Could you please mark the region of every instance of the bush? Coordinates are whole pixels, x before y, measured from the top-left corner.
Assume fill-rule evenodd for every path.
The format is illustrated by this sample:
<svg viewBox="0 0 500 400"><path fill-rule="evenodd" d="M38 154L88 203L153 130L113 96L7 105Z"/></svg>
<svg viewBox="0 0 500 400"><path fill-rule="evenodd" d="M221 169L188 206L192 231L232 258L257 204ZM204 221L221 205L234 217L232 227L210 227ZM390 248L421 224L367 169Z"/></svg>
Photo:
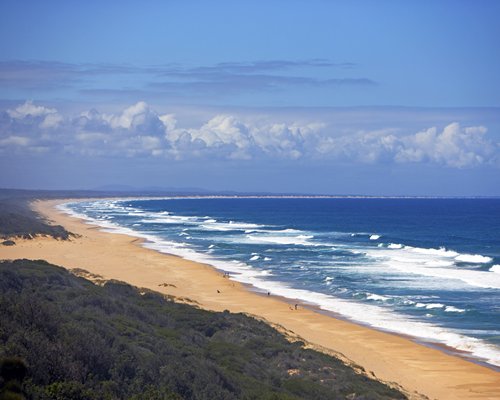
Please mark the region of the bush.
<svg viewBox="0 0 500 400"><path fill-rule="evenodd" d="M334 399L347 397L369 399L402 399L404 395L376 381L356 373L337 359L303 348L301 343L291 343L274 329L262 322L241 314L209 312L165 299L154 293L141 294L137 288L118 282L110 282L101 287L42 261L17 260L0 262L0 359L3 359L1 395L23 396L22 387L29 398L38 399L255 399ZM24 365L26 376L21 386Z"/></svg>

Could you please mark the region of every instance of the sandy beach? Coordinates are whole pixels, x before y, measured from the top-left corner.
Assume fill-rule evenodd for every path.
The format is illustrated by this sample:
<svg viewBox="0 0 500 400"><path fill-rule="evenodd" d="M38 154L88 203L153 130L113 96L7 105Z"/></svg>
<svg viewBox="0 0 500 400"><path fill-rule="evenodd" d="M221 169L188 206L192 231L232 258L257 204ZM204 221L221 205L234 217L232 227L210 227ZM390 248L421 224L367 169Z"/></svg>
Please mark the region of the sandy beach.
<svg viewBox="0 0 500 400"><path fill-rule="evenodd" d="M81 220L64 214L54 207L64 200L38 201L32 207L56 224L62 225L69 231L79 235L68 241L60 241L50 238L37 238L33 240L16 240L16 246L0 246L0 259L44 259L50 262L70 269L80 268L107 279L115 279L177 297L202 308L217 311L243 312L266 320L324 351L338 354L353 363L360 366L369 374L383 381L396 383L415 399L424 396L433 399L500 399L500 373L488 368L432 348L421 345L400 336L382 332L329 316L301 306L294 310L294 301L255 293L244 286L225 277L212 267L140 247L140 239L125 235L102 232L98 227L87 224Z"/></svg>

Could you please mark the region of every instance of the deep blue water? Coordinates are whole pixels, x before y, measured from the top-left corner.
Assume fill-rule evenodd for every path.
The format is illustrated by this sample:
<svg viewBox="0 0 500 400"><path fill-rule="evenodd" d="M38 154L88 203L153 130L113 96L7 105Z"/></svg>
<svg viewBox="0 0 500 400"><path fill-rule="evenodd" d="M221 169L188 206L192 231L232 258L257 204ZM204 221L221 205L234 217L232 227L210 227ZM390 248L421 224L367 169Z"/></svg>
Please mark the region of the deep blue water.
<svg viewBox="0 0 500 400"><path fill-rule="evenodd" d="M161 251L208 263L231 274L234 279L253 285L256 289L318 305L326 310L339 313L350 319L382 329L415 336L425 341L444 343L459 350L468 351L477 358L500 367L500 199L343 199L321 198L216 198L210 199L184 199L100 201L74 203L67 206L70 210L114 231L122 231L149 239L145 246Z"/></svg>

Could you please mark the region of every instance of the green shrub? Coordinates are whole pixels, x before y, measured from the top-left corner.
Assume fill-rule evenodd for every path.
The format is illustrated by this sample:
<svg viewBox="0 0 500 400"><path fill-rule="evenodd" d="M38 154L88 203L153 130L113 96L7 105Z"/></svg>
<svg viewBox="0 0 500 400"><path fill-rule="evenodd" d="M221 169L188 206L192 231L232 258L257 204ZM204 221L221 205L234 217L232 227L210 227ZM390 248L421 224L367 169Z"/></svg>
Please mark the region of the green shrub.
<svg viewBox="0 0 500 400"><path fill-rule="evenodd" d="M337 359L303 348L301 343L291 343L274 329L262 322L241 314L209 312L168 300L155 293L141 294L137 288L118 282L110 282L101 287L42 261L17 260L0 262L0 359L21 358L26 372L26 378L6 379L0 380L0 394L33 398L42 400L49 399L196 399L338 399L353 396L365 399L402 399L404 395L376 381L356 373Z"/></svg>

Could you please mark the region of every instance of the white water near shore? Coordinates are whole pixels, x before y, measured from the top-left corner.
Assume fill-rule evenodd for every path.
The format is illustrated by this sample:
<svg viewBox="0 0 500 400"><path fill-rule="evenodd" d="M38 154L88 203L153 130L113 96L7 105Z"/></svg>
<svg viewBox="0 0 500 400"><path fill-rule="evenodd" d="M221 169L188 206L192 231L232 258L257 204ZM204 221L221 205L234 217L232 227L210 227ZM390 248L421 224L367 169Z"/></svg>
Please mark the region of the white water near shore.
<svg viewBox="0 0 500 400"><path fill-rule="evenodd" d="M459 330L443 327L431 322L418 320L377 305L397 301L406 302L405 306L433 311L440 310L445 313L463 314L466 310L453 305L434 302L422 302L371 293L366 291L357 295L372 303L350 300L315 291L295 287L289 282L277 280L272 271L250 265L251 261L270 262L271 258L258 253L252 253L247 262L218 257L212 253L218 242L210 243L205 252L181 240L189 235L185 232L193 228L200 230L222 232L239 231L237 235L218 238L221 243L234 241L267 244L314 247L344 247L336 243L326 243L315 240L314 234L296 229L283 229L242 221L219 221L209 216L198 217L174 215L168 212L145 212L124 207L120 211L129 216L138 216L141 225L154 224L174 224L184 226L179 240L168 240L160 235L148 233L139 227L126 227L111 221L105 213L96 218L76 212L67 204L59 208L115 233L123 233L145 239L144 246L162 252L177 255L190 260L205 263L231 274L233 279L251 285L256 289L317 306L324 310L340 314L349 319L381 329L415 337L424 341L441 343L474 356L493 365L500 366L500 350L494 345L477 338L468 336ZM494 265L489 271L479 270L460 270L456 263L484 264L492 261L489 257L472 254L464 254L442 248L435 249L418 248L401 244L379 243L379 247L342 249L353 254L361 253L379 265L379 273L398 271L404 274L442 279L453 288L457 285L484 288L500 288L500 275L495 272ZM117 211L122 206L113 206L112 202L97 202L93 209L98 213L107 207ZM366 235L372 242L381 240L379 235L360 233L354 235ZM327 285L336 278L329 277L323 279ZM352 232L337 234L351 236ZM356 266L346 266L354 270ZM414 278L414 284L418 284L418 280Z"/></svg>

